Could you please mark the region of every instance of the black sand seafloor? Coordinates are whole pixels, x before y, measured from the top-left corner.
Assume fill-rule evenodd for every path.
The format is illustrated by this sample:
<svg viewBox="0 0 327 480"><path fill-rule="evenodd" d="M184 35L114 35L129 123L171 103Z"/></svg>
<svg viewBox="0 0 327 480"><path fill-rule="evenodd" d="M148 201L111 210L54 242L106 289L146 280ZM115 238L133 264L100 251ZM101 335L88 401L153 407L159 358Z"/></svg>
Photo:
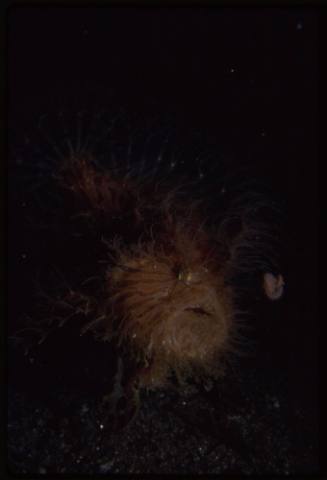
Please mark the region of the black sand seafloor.
<svg viewBox="0 0 327 480"><path fill-rule="evenodd" d="M317 13L311 9L167 8L65 8L17 7L8 11L8 215L7 466L9 474L100 474L129 473L314 475L322 472L319 457L318 346L317 266L318 252L317 152L318 132ZM80 269L66 250L64 231L51 224L65 213L52 179L62 151L75 150L87 143L107 168L117 162L130 162L140 178L175 178L177 173L193 181L212 211L222 211L238 192L262 195L273 213L262 218L275 232L270 265L267 247L262 268L239 278L239 288L252 293L243 300L245 308L239 351L229 357L223 377L216 380L191 381L152 391L141 388L137 400L138 413L125 425L119 414L127 408L123 401L110 411L101 400L116 388L123 365L114 345L94 339L91 331L79 336L78 316L53 329L46 337L35 326L36 319L47 319L51 312L39 304L35 291L56 293L56 279L67 264ZM286 284L282 298L270 301L262 288L263 275L271 267L272 274L281 274ZM79 261L85 263L96 254L86 247ZM130 132L135 136L134 150L129 150Z"/></svg>

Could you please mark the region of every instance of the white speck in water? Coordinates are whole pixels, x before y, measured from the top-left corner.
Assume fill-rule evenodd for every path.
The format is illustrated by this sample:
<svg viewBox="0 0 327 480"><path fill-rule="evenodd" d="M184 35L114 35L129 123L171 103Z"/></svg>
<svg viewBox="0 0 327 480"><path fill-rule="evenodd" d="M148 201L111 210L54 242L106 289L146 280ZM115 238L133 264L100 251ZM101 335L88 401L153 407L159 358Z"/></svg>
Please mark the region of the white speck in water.
<svg viewBox="0 0 327 480"><path fill-rule="evenodd" d="M21 258L25 260L27 258L27 254L26 253L22 253L21 256Z"/></svg>
<svg viewBox="0 0 327 480"><path fill-rule="evenodd" d="M267 135L268 134L264 131L262 131L261 134L262 137L266 137Z"/></svg>
<svg viewBox="0 0 327 480"><path fill-rule="evenodd" d="M89 408L87 405L88 404L83 404L81 408L81 413L83 414L87 412L88 412Z"/></svg>
<svg viewBox="0 0 327 480"><path fill-rule="evenodd" d="M296 26L296 28L298 31L303 29L303 25L302 22L298 22Z"/></svg>
<svg viewBox="0 0 327 480"><path fill-rule="evenodd" d="M236 69L233 67L231 68L230 69L230 73L235 73Z"/></svg>
<svg viewBox="0 0 327 480"><path fill-rule="evenodd" d="M220 192L222 195L226 193L226 188L224 187L222 187Z"/></svg>
<svg viewBox="0 0 327 480"><path fill-rule="evenodd" d="M176 162L172 161L170 164L170 166L172 169L176 166Z"/></svg>
<svg viewBox="0 0 327 480"><path fill-rule="evenodd" d="M205 390L209 392L210 391L212 390L213 386L213 382L211 380L207 380L204 384L204 386Z"/></svg>
<svg viewBox="0 0 327 480"><path fill-rule="evenodd" d="M104 425L102 424L100 424L99 427L102 431L104 429Z"/></svg>
<svg viewBox="0 0 327 480"><path fill-rule="evenodd" d="M102 473L106 473L110 471L110 470L113 466L114 463L113 460L110 461L104 464L100 465L100 470Z"/></svg>
<svg viewBox="0 0 327 480"><path fill-rule="evenodd" d="M242 416L240 415L228 415L228 417L226 417L230 420L240 422L242 420Z"/></svg>
<svg viewBox="0 0 327 480"><path fill-rule="evenodd" d="M204 176L204 173L203 172L199 172L199 177L201 180Z"/></svg>
<svg viewBox="0 0 327 480"><path fill-rule="evenodd" d="M135 332L132 336L132 338L136 338L136 334Z"/></svg>
<svg viewBox="0 0 327 480"><path fill-rule="evenodd" d="M274 408L278 409L280 408L280 404L278 400L279 399L275 399L273 403Z"/></svg>

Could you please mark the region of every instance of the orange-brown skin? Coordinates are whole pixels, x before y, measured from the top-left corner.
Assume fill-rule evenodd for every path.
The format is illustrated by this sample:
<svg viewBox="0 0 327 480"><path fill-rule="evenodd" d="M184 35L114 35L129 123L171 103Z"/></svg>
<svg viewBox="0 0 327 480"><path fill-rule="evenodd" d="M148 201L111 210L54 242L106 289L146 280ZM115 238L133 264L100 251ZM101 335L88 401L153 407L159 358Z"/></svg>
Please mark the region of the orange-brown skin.
<svg viewBox="0 0 327 480"><path fill-rule="evenodd" d="M56 302L58 309L68 307L68 313L63 321L75 314L84 316L85 320L81 333L91 330L97 339L115 341L126 357L128 367L124 368L126 397L133 403L140 388L160 388L166 386L173 376L181 383L191 376L200 379L209 376L217 377L223 373L225 361L237 335L236 295L231 280L239 263L242 269L248 265L247 258L243 262L242 251L257 237L257 227L250 225L238 210L232 216L239 218L242 228L232 241L227 234L228 216L216 230L210 230L202 220L205 212L200 202L191 201L186 197L180 197L176 188L131 178L128 171L124 175L96 169L92 155L84 154L65 158L56 177L59 185L68 193L69 218L80 218L86 237L90 231L92 242L97 241L95 251L105 248L106 260L101 260L102 270L96 261L92 269L99 282L97 292L87 289L87 279L82 279L80 287L67 289ZM122 390L117 386L123 376L120 371L115 390L107 399L113 404L117 403Z"/></svg>
<svg viewBox="0 0 327 480"><path fill-rule="evenodd" d="M180 379L201 369L206 373L213 373L219 370L219 357L226 352L230 339L233 322L233 306L231 289L225 285L222 275L210 269L196 239L187 233L177 231L173 237L160 244L160 240L153 244L141 246L134 252L121 252L118 257L118 265L108 272L107 279L114 315L122 319L119 328L119 341L127 343L135 358L146 364L151 362L151 368L141 380L142 384L153 387L164 385L172 370Z"/></svg>
<svg viewBox="0 0 327 480"><path fill-rule="evenodd" d="M129 208L132 201L135 206L135 196L137 192L126 178L115 178L107 172L102 172L97 170L94 165L94 157L90 154L84 154L84 157L76 156L72 156L64 159L59 172L56 177L62 186L72 191L75 197L81 202L81 206L93 211L94 214L104 213L108 215L120 214L124 209Z"/></svg>
<svg viewBox="0 0 327 480"><path fill-rule="evenodd" d="M173 373L181 381L193 375L217 375L222 371L223 359L230 346L234 327L234 309L232 288L225 284L225 265L213 239L201 223L201 212L199 208L179 199L174 190L129 179L127 175L121 177L105 172L98 172L92 163L92 156L66 158L58 175L59 183L73 193L73 197L82 204L81 213L94 221L100 216L109 226L112 218L129 210L128 235L123 224L121 232L114 231L111 238L102 239L108 246L108 262L104 280L104 295L95 302L90 298L84 301L84 306L94 305L94 311L87 311L86 329L94 329L99 338L116 340L139 367L138 385L153 388L165 386ZM75 291L75 301L81 305L81 297ZM115 241L116 234L120 235L120 242Z"/></svg>

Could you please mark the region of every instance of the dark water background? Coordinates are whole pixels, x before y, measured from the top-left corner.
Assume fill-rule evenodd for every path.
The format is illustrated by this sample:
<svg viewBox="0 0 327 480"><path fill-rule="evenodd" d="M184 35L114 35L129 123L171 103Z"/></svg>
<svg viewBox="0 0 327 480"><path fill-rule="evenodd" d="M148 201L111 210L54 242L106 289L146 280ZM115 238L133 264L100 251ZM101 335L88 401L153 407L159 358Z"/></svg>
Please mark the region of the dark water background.
<svg viewBox="0 0 327 480"><path fill-rule="evenodd" d="M255 304L254 327L255 353L238 367L238 376L207 394L201 393L184 400L169 393L146 396L139 418L128 430L115 436L103 433L91 413L96 391L106 384L110 369L99 369L99 364L110 364L104 345L97 346L97 361L90 360L87 375L81 363L85 349L95 348L91 340L76 344L64 366L70 372L68 386L58 368L47 366L59 343L53 340L41 355L45 366L41 367L9 349L9 467L13 472L124 473L142 472L229 473L318 473L318 297L317 293L318 217L318 185L317 181L318 129L317 15L311 9L163 8L28 8L10 9L8 17L8 102L9 150L15 149L25 135L31 139L41 116L67 110L76 112L123 107L134 115L171 118L181 133L180 143L191 144L194 140L189 132L201 132L207 148L228 172L241 171L267 186L282 209L282 272L287 284L284 298L277 305L261 300ZM24 221L24 204L29 190L17 173L14 154L9 161L9 220L9 332L19 315L29 308L31 273L36 250L47 248L30 239ZM59 391L64 390L60 413L54 413L53 398L60 397ZM213 418L227 417L226 436L220 422L210 431ZM233 441L226 439L233 429ZM74 427L68 422L77 417Z"/></svg>

